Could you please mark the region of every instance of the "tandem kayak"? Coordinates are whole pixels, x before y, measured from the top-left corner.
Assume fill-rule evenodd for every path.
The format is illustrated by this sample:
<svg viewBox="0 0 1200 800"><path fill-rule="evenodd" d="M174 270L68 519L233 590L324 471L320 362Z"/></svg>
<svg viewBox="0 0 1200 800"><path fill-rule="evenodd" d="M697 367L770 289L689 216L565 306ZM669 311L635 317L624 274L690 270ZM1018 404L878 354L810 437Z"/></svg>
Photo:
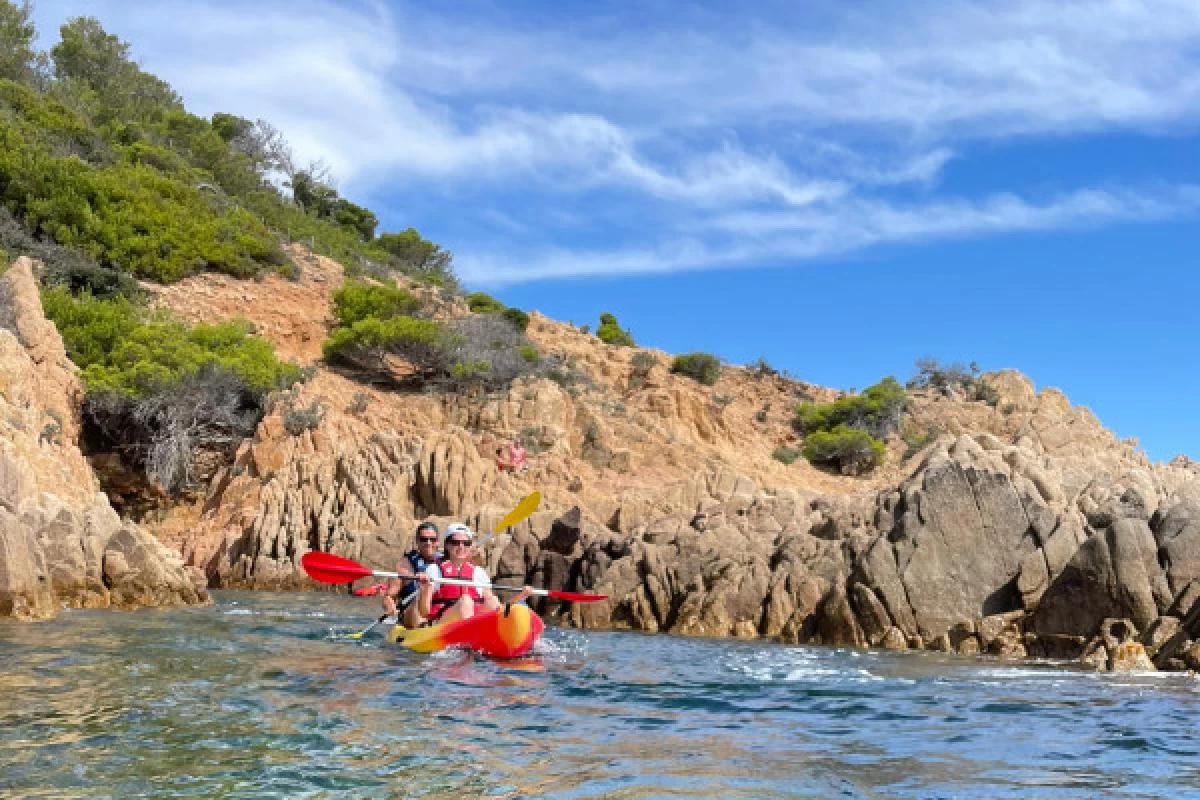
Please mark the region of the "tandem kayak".
<svg viewBox="0 0 1200 800"><path fill-rule="evenodd" d="M417 652L432 652L453 646L464 646L491 658L517 658L527 655L544 631L544 622L526 605L516 604L493 611L478 613L468 619L436 624L425 628L409 629L397 623L387 633L388 642L398 643Z"/></svg>

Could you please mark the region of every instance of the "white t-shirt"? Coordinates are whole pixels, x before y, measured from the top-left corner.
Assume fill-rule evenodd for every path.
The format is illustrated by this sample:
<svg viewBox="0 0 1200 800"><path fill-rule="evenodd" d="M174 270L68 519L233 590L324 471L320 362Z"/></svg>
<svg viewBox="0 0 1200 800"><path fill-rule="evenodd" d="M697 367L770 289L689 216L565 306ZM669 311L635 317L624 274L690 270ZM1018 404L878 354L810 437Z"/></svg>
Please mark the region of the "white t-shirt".
<svg viewBox="0 0 1200 800"><path fill-rule="evenodd" d="M471 580L480 590L491 586L490 578L485 569L477 565L474 565ZM443 576L438 564L433 564L427 567L426 572L431 582L436 585L441 582Z"/></svg>

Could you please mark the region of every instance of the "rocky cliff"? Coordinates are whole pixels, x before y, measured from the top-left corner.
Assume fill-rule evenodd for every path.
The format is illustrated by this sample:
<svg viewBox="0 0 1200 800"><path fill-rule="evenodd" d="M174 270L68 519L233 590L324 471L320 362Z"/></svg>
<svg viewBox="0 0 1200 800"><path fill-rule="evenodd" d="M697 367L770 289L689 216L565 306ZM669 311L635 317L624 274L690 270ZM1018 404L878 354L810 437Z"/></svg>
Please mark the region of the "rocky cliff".
<svg viewBox="0 0 1200 800"><path fill-rule="evenodd" d="M43 317L32 261L20 259L0 276L0 615L33 618L53 617L63 606L124 608L201 602L207 597L202 584L195 586L179 555L138 526L122 521L111 507L78 444L83 386L54 326Z"/></svg>

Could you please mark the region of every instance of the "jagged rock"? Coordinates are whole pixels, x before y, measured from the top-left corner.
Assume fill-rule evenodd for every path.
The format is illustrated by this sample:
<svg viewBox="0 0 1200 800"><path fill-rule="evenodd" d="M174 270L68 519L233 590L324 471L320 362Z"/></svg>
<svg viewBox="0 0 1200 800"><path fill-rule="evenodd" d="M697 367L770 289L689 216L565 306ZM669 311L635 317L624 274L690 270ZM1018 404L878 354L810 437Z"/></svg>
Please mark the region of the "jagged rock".
<svg viewBox="0 0 1200 800"><path fill-rule="evenodd" d="M1192 644L1183 651L1181 659L1187 669L1195 671L1200 671L1200 641Z"/></svg>
<svg viewBox="0 0 1200 800"><path fill-rule="evenodd" d="M887 610L905 632L933 640L960 619L1010 610L1020 604L1014 582L1024 556L1036 548L1029 519L1004 463L964 435L948 448L932 455L924 468L903 489L902 511L887 544L876 543L883 551L868 555L862 578L877 589Z"/></svg>
<svg viewBox="0 0 1200 800"><path fill-rule="evenodd" d="M1165 645L1178 635L1180 631L1180 620L1173 616L1165 615L1156 619L1142 637L1141 641L1150 657L1155 658ZM1165 653L1166 658L1172 653Z"/></svg>
<svg viewBox="0 0 1200 800"><path fill-rule="evenodd" d="M1117 672L1130 672L1157 671L1145 647L1137 639L1139 634L1135 625L1129 619L1115 619L1109 618L1102 621L1098 634L1087 646L1081 660L1084 665L1097 670Z"/></svg>
<svg viewBox="0 0 1200 800"><path fill-rule="evenodd" d="M176 554L170 553L146 533L130 525L122 526L78 446L79 410L84 388L55 328L43 315L32 261L22 258L0 276L0 614L34 619L54 616L64 605L78 607L166 605L203 602L207 595L196 591ZM123 547L127 540L143 543L139 549ZM118 570L124 557L129 570Z"/></svg>
<svg viewBox="0 0 1200 800"><path fill-rule="evenodd" d="M1157 563L1154 539L1146 522L1136 519L1123 519L1087 540L1060 574L1046 590L1031 617L1033 629L1040 634L1060 634L1094 630L1105 617L1128 617L1139 628L1146 628L1171 601L1165 579Z"/></svg>
<svg viewBox="0 0 1200 800"><path fill-rule="evenodd" d="M878 644L885 650L900 651L907 650L909 646L908 640L898 627L892 626L885 633Z"/></svg>
<svg viewBox="0 0 1200 800"><path fill-rule="evenodd" d="M1193 484L1170 498L1167 505L1154 520L1154 529L1170 587L1177 593L1200 578L1200 487Z"/></svg>

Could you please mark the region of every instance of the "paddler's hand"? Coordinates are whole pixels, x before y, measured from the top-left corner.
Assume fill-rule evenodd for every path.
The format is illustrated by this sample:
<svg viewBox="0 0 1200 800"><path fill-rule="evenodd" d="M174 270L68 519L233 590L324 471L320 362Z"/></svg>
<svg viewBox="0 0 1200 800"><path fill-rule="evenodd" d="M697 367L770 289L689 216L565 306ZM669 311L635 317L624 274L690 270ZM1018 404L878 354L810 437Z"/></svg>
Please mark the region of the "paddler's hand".
<svg viewBox="0 0 1200 800"><path fill-rule="evenodd" d="M533 587L526 585L517 595L513 597L510 603L514 604L522 602L532 595Z"/></svg>

